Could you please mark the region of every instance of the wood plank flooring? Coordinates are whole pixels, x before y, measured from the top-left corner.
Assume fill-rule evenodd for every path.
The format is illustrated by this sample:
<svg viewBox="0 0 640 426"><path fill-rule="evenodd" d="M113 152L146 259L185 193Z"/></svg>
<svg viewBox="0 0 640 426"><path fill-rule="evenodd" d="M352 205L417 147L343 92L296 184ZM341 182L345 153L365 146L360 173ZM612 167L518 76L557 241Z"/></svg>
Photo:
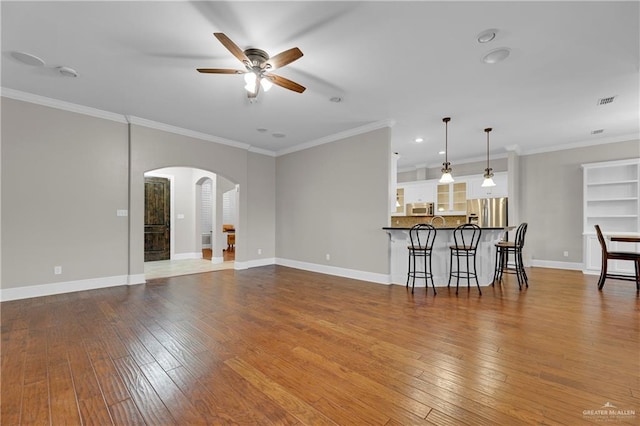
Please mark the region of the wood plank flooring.
<svg viewBox="0 0 640 426"><path fill-rule="evenodd" d="M6 425L49 424L186 425L207 424L272 425L399 425L640 424L640 298L633 283L608 280L602 293L596 289L597 278L574 271L530 268L530 287L519 293L514 276L507 276L504 285L484 288L482 297L475 290L438 288L437 296L421 287L413 295L403 286L387 286L275 266L238 271L230 270L154 280L144 285L112 288L0 303L2 325L1 368L1 424Z"/></svg>

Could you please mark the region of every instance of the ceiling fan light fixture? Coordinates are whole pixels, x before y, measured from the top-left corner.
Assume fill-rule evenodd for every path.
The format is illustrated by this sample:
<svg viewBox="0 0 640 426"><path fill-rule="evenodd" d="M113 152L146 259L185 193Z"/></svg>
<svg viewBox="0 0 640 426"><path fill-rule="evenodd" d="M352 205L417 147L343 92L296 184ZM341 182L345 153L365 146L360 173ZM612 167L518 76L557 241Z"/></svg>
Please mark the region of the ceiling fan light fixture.
<svg viewBox="0 0 640 426"><path fill-rule="evenodd" d="M261 77L260 82L262 88L265 92L270 90L272 88L273 84L273 83L266 78L262 78Z"/></svg>
<svg viewBox="0 0 640 426"><path fill-rule="evenodd" d="M253 94L257 93L258 88L257 85L257 76L252 72L248 72L244 74L245 87L244 85L245 90L250 93Z"/></svg>

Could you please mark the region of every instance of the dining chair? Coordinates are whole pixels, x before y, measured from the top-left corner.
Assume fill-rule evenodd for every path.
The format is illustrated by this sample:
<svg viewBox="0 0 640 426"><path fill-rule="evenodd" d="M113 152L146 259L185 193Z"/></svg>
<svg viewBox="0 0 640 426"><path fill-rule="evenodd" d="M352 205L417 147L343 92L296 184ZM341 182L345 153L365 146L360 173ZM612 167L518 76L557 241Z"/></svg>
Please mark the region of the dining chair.
<svg viewBox="0 0 640 426"><path fill-rule="evenodd" d="M599 226L596 223L595 228L602 252L602 262L601 271L598 283L598 290L602 290L603 287L607 278L631 281L636 281L636 290L640 292L640 253L623 251L609 251L607 247L606 241ZM608 272L608 260L620 260L633 261L635 266L635 276Z"/></svg>

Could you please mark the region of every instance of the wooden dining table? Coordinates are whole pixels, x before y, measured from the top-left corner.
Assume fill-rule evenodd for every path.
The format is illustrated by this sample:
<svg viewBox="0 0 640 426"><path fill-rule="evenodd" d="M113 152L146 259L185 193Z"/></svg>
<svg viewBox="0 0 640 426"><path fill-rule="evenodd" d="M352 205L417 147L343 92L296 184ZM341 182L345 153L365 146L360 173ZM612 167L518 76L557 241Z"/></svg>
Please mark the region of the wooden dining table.
<svg viewBox="0 0 640 426"><path fill-rule="evenodd" d="M622 242L640 243L640 235L636 236L624 235L609 235L608 237L611 241Z"/></svg>

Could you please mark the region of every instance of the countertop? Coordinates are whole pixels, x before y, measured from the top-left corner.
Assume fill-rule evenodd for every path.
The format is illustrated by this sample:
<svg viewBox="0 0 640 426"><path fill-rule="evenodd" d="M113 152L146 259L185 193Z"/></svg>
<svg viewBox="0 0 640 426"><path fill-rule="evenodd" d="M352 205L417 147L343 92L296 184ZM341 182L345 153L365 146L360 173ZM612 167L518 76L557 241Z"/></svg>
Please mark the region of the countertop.
<svg viewBox="0 0 640 426"><path fill-rule="evenodd" d="M508 226L506 227L482 227L479 229L486 230L499 230L508 231L512 230L516 228L515 226ZM407 231L411 229L410 227L384 227L381 229L386 230L403 230ZM442 227L436 226L434 227L438 230L453 230L457 228L455 227Z"/></svg>

